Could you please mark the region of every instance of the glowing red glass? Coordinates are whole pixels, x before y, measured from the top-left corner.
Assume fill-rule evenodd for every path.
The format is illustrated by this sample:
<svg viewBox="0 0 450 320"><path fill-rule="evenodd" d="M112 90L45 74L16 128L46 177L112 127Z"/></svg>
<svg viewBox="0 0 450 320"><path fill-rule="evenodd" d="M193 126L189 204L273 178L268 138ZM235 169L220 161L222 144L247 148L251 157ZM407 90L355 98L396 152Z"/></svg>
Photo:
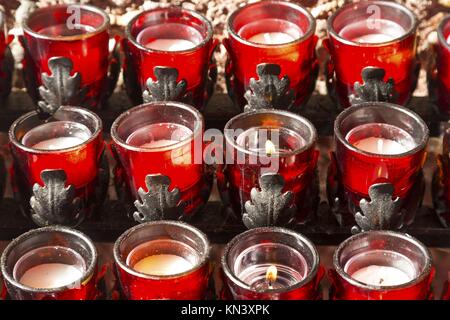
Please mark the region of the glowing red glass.
<svg viewBox="0 0 450 320"><path fill-rule="evenodd" d="M116 242L114 248L114 257L121 288L124 298L132 300L159 300L163 299L180 300L201 300L206 298L207 294L210 269L208 261L210 250L208 239L201 231L187 224L173 221L162 221L142 224L126 231ZM143 273L144 270L136 271L136 262L156 255L170 255L186 261L190 264L190 268L180 272L171 272L168 265L161 263L157 274ZM152 245L148 245L146 250L140 250L136 253L136 248L147 243L155 243Z"/></svg>
<svg viewBox="0 0 450 320"><path fill-rule="evenodd" d="M329 274L332 285L330 291L330 298L336 300L425 300L432 297L431 285L434 275L431 256L428 250L421 242L406 234L388 231L373 231L358 234L344 241L334 253L333 262L334 270L330 270ZM357 271L371 266L377 268L395 268L396 272L404 274L409 279L404 282L398 282L393 285L383 285L364 282L354 278ZM384 270L379 275L381 280L390 276ZM399 280L393 278L390 280Z"/></svg>
<svg viewBox="0 0 450 320"><path fill-rule="evenodd" d="M178 77L174 80L178 83L183 80L187 82L185 91L178 95L176 100L193 104L196 108L201 109L205 106L212 93L216 71L212 56L217 43L213 38L212 25L206 18L197 12L177 7L170 7L166 8L160 8L143 12L130 21L126 29L127 38L122 41L125 52L125 64L124 68L127 91L135 105L142 103L142 94L147 88L148 78L157 83L158 80L154 72L155 67L165 67L178 69Z"/></svg>
<svg viewBox="0 0 450 320"><path fill-rule="evenodd" d="M311 219L315 210L308 206L314 196L308 196L308 192L313 185L314 175L318 157L318 152L315 148L317 136L314 126L306 119L290 112L273 110L258 111L243 113L230 120L225 127L226 150L228 159L224 174L229 183L225 191L228 195L233 209L237 216L241 217L245 209L244 205L250 198L252 188L260 188L259 181L262 173L274 173L283 176L285 184L282 192L292 191L294 195L293 204L297 206L296 220L302 223ZM218 180L223 176L219 171ZM259 135L257 142L253 139Z"/></svg>
<svg viewBox="0 0 450 320"><path fill-rule="evenodd" d="M319 285L325 270L320 265L318 252L314 246L308 239L297 233L284 228L256 228L240 234L230 241L225 249L222 260L222 266L224 273L225 284L228 288L232 298L236 300L313 300L320 299L322 294Z"/></svg>
<svg viewBox="0 0 450 320"><path fill-rule="evenodd" d="M325 45L329 47L331 58L331 63L328 70L330 83L329 91L336 94L341 106L346 107L350 106L349 95L353 93L353 87L355 82L363 83L361 72L364 67L376 67L385 69L385 82L391 77L395 83L395 90L398 95L397 103L403 105L407 103L416 85L419 70L416 55L418 19L408 8L394 2L380 1L367 1L346 5L336 11L328 20L329 44L325 40Z"/></svg>
<svg viewBox="0 0 450 320"><path fill-rule="evenodd" d="M48 62L51 57L62 57L69 58L73 64L71 75L78 73L81 77L81 87L85 88L86 94L85 99L80 99L84 106L95 108L105 96L104 94L108 88L108 82L107 77L109 61L109 19L107 14L99 8L87 5L56 5L35 10L24 22L24 33L23 44L25 49L24 70L24 76L28 92L36 102L40 99L38 88L42 84L41 73L52 74Z"/></svg>
<svg viewBox="0 0 450 320"><path fill-rule="evenodd" d="M290 81L290 88L294 89L295 101L294 106L299 107L306 103L314 88L318 69L315 51L317 38L314 34L316 25L313 16L304 8L296 4L282 1L262 1L243 6L232 13L227 22L228 38L223 40L229 55L226 72L228 91L236 104L242 108L246 105L244 94L249 88L250 78L258 79L257 70L257 65L264 63L277 64L281 67L280 77L288 76ZM272 33L272 38L258 37L264 33Z"/></svg>
<svg viewBox="0 0 450 320"><path fill-rule="evenodd" d="M118 117L112 126L111 133L113 141L112 147L118 163L115 174L116 181L123 178L128 187L127 192L131 192L132 198L137 198L139 189L147 190L146 181L146 175L165 175L171 180L170 189L177 188L181 191L181 199L186 205L183 212L187 215L191 214L204 204L205 200L201 195L202 191L205 186L203 158L202 154L203 146L203 117L195 108L181 103L173 102L155 102L133 108Z"/></svg>
<svg viewBox="0 0 450 320"><path fill-rule="evenodd" d="M35 183L44 186L41 175L44 170L64 170L67 177L66 185L72 185L75 189L75 195L81 198L83 208L88 209L99 204L95 194L96 188L100 187L98 179L100 167L100 160L105 148L102 135L102 124L100 118L95 114L87 109L75 107L62 107L48 120L42 120L37 112L30 112L17 119L12 125L9 132L10 145L13 158L12 177L13 189L20 196L24 209L29 208L29 200ZM92 213L87 210L88 216ZM76 142L72 143L71 139Z"/></svg>
<svg viewBox="0 0 450 320"><path fill-rule="evenodd" d="M98 293L96 286L97 264L97 252L95 246L89 238L80 232L73 229L57 226L52 226L30 231L13 240L6 248L2 255L1 262L1 269L9 296L12 300L92 300L96 298ZM50 266L56 266L68 268L76 268L78 277L74 277L66 272L57 271ZM34 281L33 286L29 283L30 279L25 280L24 276L34 269L34 278L42 278ZM43 271L42 267L46 267L47 272L51 272L58 279L50 278L47 273L38 274ZM41 287L34 286L36 281L40 283Z"/></svg>
<svg viewBox="0 0 450 320"><path fill-rule="evenodd" d="M363 198L368 198L368 191L370 186L377 183L391 183L394 187L394 197L399 197L404 200L403 205L407 205L410 192L418 177L426 158L426 147L428 139L428 128L422 119L415 113L398 105L374 102L356 105L345 110L336 118L334 130L335 134L337 167L339 180L349 201L359 207L359 201ZM355 143L367 138L372 139L382 139L399 147L389 154L389 150L365 150ZM362 127L370 126L358 133L354 130Z"/></svg>

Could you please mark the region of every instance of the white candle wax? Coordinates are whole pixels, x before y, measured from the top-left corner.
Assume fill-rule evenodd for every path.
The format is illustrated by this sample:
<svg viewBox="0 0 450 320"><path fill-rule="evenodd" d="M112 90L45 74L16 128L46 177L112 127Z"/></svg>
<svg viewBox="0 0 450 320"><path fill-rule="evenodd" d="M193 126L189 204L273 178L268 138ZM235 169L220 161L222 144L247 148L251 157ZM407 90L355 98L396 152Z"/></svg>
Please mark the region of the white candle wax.
<svg viewBox="0 0 450 320"><path fill-rule="evenodd" d="M169 254L160 254L156 255L149 256L139 261L135 264L133 268L137 271L143 273L151 275L170 275L179 274L187 271L193 268L193 265L187 260L180 256Z"/></svg>
<svg viewBox="0 0 450 320"><path fill-rule="evenodd" d="M385 19L376 19L370 18L351 22L344 26L339 32L340 36L355 42L364 43L381 43L393 40L403 36L406 32L404 28L399 24L393 21Z"/></svg>
<svg viewBox="0 0 450 320"><path fill-rule="evenodd" d="M386 42L390 41L394 39L394 36L388 34L382 33L369 33L353 39L352 40L356 42L365 43L379 43Z"/></svg>
<svg viewBox="0 0 450 320"><path fill-rule="evenodd" d="M146 143L143 144L139 147L146 148L159 148L166 147L177 143L180 142L176 140L164 139L159 139L161 140L156 140Z"/></svg>
<svg viewBox="0 0 450 320"><path fill-rule="evenodd" d="M392 155L396 154L400 154L408 151L409 149L403 145L396 141L388 139L375 137L368 137L355 142L353 145L357 148L364 151L376 154Z"/></svg>
<svg viewBox="0 0 450 320"><path fill-rule="evenodd" d="M20 283L29 287L36 288L45 288L45 289L62 287L73 283L78 280L82 278L82 273L79 269L72 265L65 264L59 263L45 263L33 267L27 270L20 279Z"/></svg>
<svg viewBox="0 0 450 320"><path fill-rule="evenodd" d="M150 49L156 50L169 51L181 51L191 49L195 47L194 43L188 40L184 39L157 39L155 40L150 42L146 44L146 47Z"/></svg>
<svg viewBox="0 0 450 320"><path fill-rule="evenodd" d="M261 44L281 44L291 42L295 39L290 35L286 33L282 32L262 32L264 33L259 33L249 38L248 41Z"/></svg>
<svg viewBox="0 0 450 320"><path fill-rule="evenodd" d="M351 277L359 281L369 285L384 286L391 286L400 285L411 281L410 276L403 271L397 268L388 266L370 265L369 266L362 268L351 274Z"/></svg>
<svg viewBox="0 0 450 320"><path fill-rule="evenodd" d="M46 140L39 142L31 147L35 149L46 150L56 150L70 148L81 144L86 140L81 138L74 136L70 137L62 137L54 138Z"/></svg>

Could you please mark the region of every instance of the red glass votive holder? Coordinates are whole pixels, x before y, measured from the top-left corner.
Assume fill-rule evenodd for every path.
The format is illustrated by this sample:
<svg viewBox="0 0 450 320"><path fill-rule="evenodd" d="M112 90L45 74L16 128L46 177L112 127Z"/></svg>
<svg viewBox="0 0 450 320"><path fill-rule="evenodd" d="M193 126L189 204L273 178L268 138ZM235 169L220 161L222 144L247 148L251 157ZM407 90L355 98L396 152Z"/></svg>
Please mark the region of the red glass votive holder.
<svg viewBox="0 0 450 320"><path fill-rule="evenodd" d="M316 178L316 166L319 152L315 149L317 134L314 126L306 119L289 111L271 110L260 110L240 114L231 119L226 125L224 130L226 143L226 163L224 167L220 166L217 175L218 186L225 204L231 208L237 218L243 221L248 228L268 226L282 226L293 223L304 223L312 219L315 214L318 198L318 186Z"/></svg>
<svg viewBox="0 0 450 320"><path fill-rule="evenodd" d="M182 101L193 105L199 109L203 108L212 94L216 79L217 71L213 56L217 43L213 38L213 32L211 23L206 17L194 11L173 6L165 8L159 8L143 12L130 21L126 29L126 39L122 41L125 54L124 76L128 94L135 105L155 101Z"/></svg>
<svg viewBox="0 0 450 320"><path fill-rule="evenodd" d="M410 10L398 3L385 1L365 1L346 5L337 10L328 20L328 28L329 40L324 42L331 55L331 60L328 69L328 83L330 95L337 98L343 108L357 102L379 101L394 102L403 105L407 103L416 85L420 66L416 55L418 19Z"/></svg>
<svg viewBox="0 0 450 320"><path fill-rule="evenodd" d="M337 300L423 300L432 298L431 282L434 276L434 269L432 265L432 258L427 248L416 239L406 234L389 231L371 231L355 235L341 243L335 252L333 258L334 270L330 270L329 274L332 282L330 298Z"/></svg>
<svg viewBox="0 0 450 320"><path fill-rule="evenodd" d="M129 194L128 200L137 199L134 203L138 211L133 214L134 220L141 222L165 219L189 218L200 209L208 200L212 184L212 177L204 170L203 155L203 138L204 124L202 115L194 107L178 102L154 102L133 108L119 116L112 125L111 134L113 142L111 146L114 155L117 161L115 172L115 179L119 194Z"/></svg>
<svg viewBox="0 0 450 320"><path fill-rule="evenodd" d="M435 83L430 84L429 90L431 93L436 95L436 100L442 114L450 115L450 15L445 17L443 21L440 24L437 31L438 37L436 69L437 73Z"/></svg>
<svg viewBox="0 0 450 320"><path fill-rule="evenodd" d="M90 108L96 108L102 100L106 100L114 89L120 67L116 66L119 62L115 54L110 55L109 46L109 16L102 10L91 5L70 4L45 7L33 11L23 22L24 36L20 39L25 50L24 67L24 77L27 90L34 101L47 100L49 96L58 101L53 103L59 105L80 105ZM62 81L58 78L66 80Z"/></svg>
<svg viewBox="0 0 450 320"><path fill-rule="evenodd" d="M180 300L201 300L206 298L210 273L209 259L210 247L207 237L199 230L185 223L173 221L159 221L141 224L126 231L116 242L114 246L114 258L116 265L118 278L124 297L131 300L159 300L163 299Z"/></svg>
<svg viewBox="0 0 450 320"><path fill-rule="evenodd" d="M76 230L59 226L51 226L32 230L16 238L7 246L2 255L0 264L9 297L14 300L91 300L97 297L96 279L97 269L97 251L91 240L84 234Z"/></svg>
<svg viewBox="0 0 450 320"><path fill-rule="evenodd" d="M12 40L12 38L8 36L5 12L0 11L0 98L6 98L9 94L11 90L12 77L14 69L14 59L11 53L10 49L8 45Z"/></svg>
<svg viewBox="0 0 450 320"><path fill-rule="evenodd" d="M384 229L397 228L411 224L414 219L415 213L420 206L423 198L424 186L422 169L426 156L426 149L429 133L426 123L415 113L398 105L381 102L371 102L356 105L346 109L336 118L334 130L336 149L335 153L331 153L331 164L329 168L327 185L328 199L333 211L341 224L346 225L357 223L359 228L365 231L372 229ZM361 221L363 217L370 221L369 226Z"/></svg>
<svg viewBox="0 0 450 320"><path fill-rule="evenodd" d="M243 6L232 13L227 22L228 38L223 40L229 56L226 68L226 73L228 92L236 105L243 109L247 102L251 105L251 96L255 95L265 102L269 107L285 109L299 107L306 103L315 86L318 70L318 64L315 53L317 38L314 34L316 25L315 20L311 14L303 7L293 3L281 1L262 1Z"/></svg>
<svg viewBox="0 0 450 320"><path fill-rule="evenodd" d="M243 233L237 236L227 244L222 259L222 266L225 277L225 282L234 300L311 300L320 299L322 295L319 287L324 271L320 264L318 252L312 242L299 233L287 229L271 227L273 228L256 228Z"/></svg>
<svg viewBox="0 0 450 320"><path fill-rule="evenodd" d="M58 109L49 119L42 119L36 111L30 112L22 116L13 123L9 131L10 146L13 158L11 173L14 194L21 206L23 213L28 216L31 211L31 219L40 226L58 224L74 226L80 224L85 218L90 217L93 213L102 203L106 195L109 181L109 166L104 154L105 147L102 136L102 122L96 114L84 108L64 106Z"/></svg>

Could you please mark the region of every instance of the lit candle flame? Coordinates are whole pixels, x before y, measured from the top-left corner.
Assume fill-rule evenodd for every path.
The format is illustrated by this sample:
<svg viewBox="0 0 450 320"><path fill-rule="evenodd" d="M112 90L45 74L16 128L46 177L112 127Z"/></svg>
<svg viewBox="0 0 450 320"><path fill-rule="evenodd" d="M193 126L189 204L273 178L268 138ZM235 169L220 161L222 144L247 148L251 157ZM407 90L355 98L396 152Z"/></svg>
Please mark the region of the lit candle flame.
<svg viewBox="0 0 450 320"><path fill-rule="evenodd" d="M268 268L266 274L266 279L269 285L269 289L273 289L272 285L277 279L277 270L276 266L272 265L269 267Z"/></svg>
<svg viewBox="0 0 450 320"><path fill-rule="evenodd" d="M270 156L274 153L276 153L276 148L274 144L271 140L266 140L265 145L266 155Z"/></svg>

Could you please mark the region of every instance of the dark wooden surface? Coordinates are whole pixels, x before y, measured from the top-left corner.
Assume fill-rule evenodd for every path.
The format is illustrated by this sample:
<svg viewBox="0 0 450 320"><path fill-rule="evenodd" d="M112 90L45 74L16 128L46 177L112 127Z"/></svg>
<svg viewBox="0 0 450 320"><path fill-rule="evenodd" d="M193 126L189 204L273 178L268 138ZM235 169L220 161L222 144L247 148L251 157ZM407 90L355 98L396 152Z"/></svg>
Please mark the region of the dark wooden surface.
<svg viewBox="0 0 450 320"><path fill-rule="evenodd" d="M349 228L342 228L338 226L325 201L325 187L324 183L328 164L328 154L332 147L332 126L336 112L330 99L325 96L313 96L308 105L300 113L310 119L317 127L320 137L318 145L321 152L319 163L319 170L321 185L321 203L317 219L313 222L305 226L297 226L294 228L305 234L318 245L336 245L351 234ZM425 98L413 98L410 105L415 110L422 116L429 125L435 138L430 139L429 150L429 155L425 168L425 176L427 184L424 206L418 215L415 223L407 229L408 233L416 236L429 246L450 247L450 229L442 228L431 207L430 180L435 167L435 155L440 149L439 129L442 123L433 105ZM109 198L95 220L86 221L78 228L85 232L95 240L103 242L112 242L125 230L133 225L132 221L128 219L122 204L118 202L111 183ZM241 223L232 219L225 214L215 187L210 200L201 214L190 222L208 234L213 243L225 243L244 229ZM8 180L6 193L6 197L0 207L0 240L8 240L34 227L30 221L21 215L16 204L12 199L11 189ZM7 103L0 108L0 141L3 145L2 150L9 166L10 158L8 153L6 133L11 123L21 114L32 108L32 103L24 92L12 93ZM222 129L227 120L238 112L225 95L216 95L204 112L206 120L207 127ZM108 108L99 112L103 120L106 134L117 115L130 106L128 99L121 93L113 95Z"/></svg>

